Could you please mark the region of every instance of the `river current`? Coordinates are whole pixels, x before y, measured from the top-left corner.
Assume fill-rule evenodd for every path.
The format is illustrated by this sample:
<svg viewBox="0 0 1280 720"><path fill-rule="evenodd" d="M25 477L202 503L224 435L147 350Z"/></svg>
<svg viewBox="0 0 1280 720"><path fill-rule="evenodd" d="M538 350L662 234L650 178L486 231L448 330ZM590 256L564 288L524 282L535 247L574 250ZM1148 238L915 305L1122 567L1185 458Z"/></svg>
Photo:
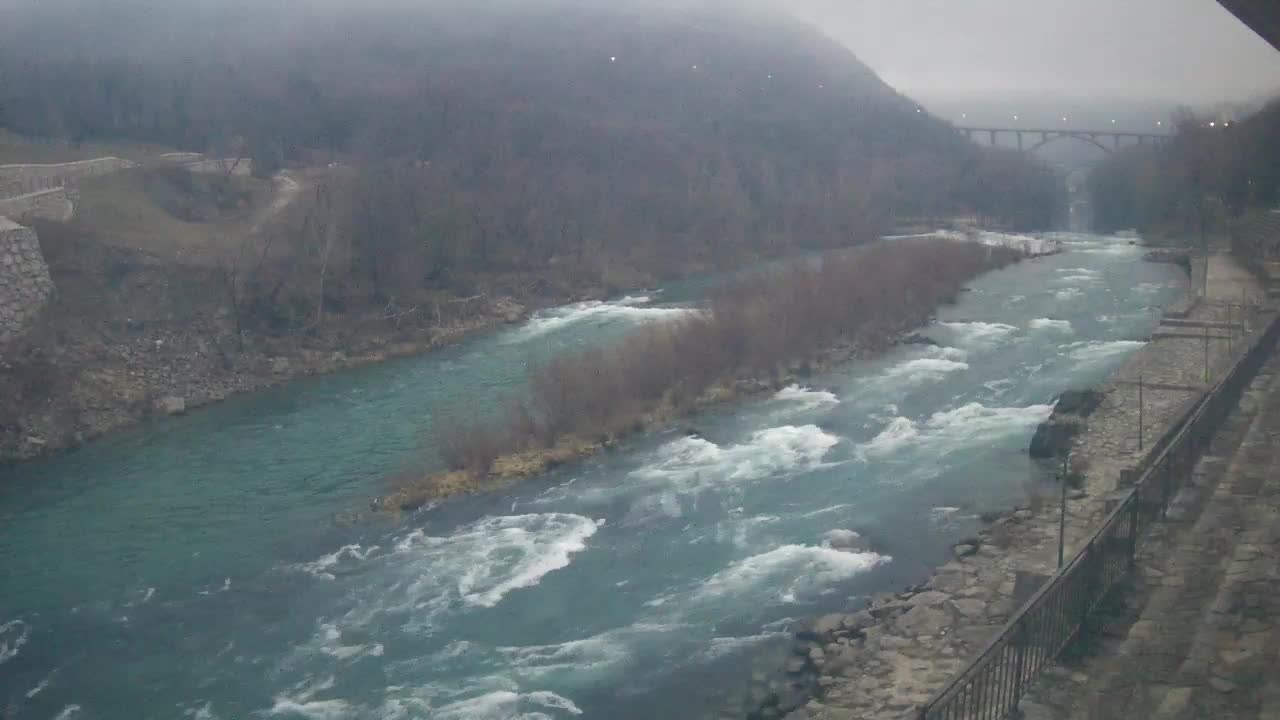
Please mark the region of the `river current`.
<svg viewBox="0 0 1280 720"><path fill-rule="evenodd" d="M505 492L450 502L389 522L340 525L333 515L365 506L393 473L433 469L432 423L483 410L522 381L528 363L565 349L603 342L636 325L689 313L708 282L688 283L608 302L575 304L538 313L529 321L430 355L293 383L134 429L53 458L0 470L0 717L18 719L266 718L474 720L691 717L716 708L748 681L753 660L781 642L795 618L855 607L859 597L922 580L956 540L976 532L979 513L1018 505L1040 472L1025 454L1030 437L1061 391L1100 382L1142 344L1164 306L1185 291L1185 275L1173 266L1146 263L1125 239L1063 234L1064 252L983 275L924 332L939 345L905 345L871 361L852 361L779 392L722 407ZM848 549L850 531L874 549Z"/></svg>

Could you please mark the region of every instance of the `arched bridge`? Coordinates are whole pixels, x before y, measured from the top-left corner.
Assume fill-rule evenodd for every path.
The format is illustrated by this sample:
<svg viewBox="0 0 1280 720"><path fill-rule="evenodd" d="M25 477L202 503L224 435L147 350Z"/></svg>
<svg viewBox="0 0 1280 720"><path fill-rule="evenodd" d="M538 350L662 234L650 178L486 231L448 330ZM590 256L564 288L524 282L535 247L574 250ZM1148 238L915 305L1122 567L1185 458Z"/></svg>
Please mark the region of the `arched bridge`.
<svg viewBox="0 0 1280 720"><path fill-rule="evenodd" d="M1034 151L1047 144L1059 140L1068 138L1092 144L1106 152L1110 153L1126 144L1160 143L1168 139L1170 135L1155 133L1131 132L1112 130L1094 130L987 127L957 127L956 130L972 140L976 137L988 136L991 146L996 146L1001 136L1015 136L1018 150Z"/></svg>

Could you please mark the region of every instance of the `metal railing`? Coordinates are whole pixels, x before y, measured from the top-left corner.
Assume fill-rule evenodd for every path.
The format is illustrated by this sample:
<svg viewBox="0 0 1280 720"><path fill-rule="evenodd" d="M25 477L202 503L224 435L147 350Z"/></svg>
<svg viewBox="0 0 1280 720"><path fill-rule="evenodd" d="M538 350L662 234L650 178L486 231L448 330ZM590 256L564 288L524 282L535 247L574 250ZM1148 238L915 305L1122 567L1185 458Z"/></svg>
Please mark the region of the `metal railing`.
<svg viewBox="0 0 1280 720"><path fill-rule="evenodd" d="M1147 527L1163 517L1180 484L1189 477L1197 459L1251 381L1280 336L1280 317L1273 319L1219 381L1183 414L1143 463L1137 480L1082 548L1017 611L1001 631L953 679L916 713L919 720L1001 720L1013 712L1026 690L1041 672L1087 628L1090 613L1104 600L1113 587L1129 573L1134 564L1138 538Z"/></svg>

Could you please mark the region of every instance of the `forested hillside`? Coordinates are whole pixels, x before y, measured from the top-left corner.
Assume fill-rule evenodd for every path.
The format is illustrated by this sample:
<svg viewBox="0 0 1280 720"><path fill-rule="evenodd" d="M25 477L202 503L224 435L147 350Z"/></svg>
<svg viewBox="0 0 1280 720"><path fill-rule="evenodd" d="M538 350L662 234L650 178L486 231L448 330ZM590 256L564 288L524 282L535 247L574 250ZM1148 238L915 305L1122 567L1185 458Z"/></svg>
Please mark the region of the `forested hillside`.
<svg viewBox="0 0 1280 720"><path fill-rule="evenodd" d="M1092 173L1090 184L1097 224L1104 229L1138 228L1150 233L1163 233L1197 241L1202 234L1227 233L1230 223L1251 210L1273 208L1280 204L1280 164L1276 159L1280 151L1280 99L1237 121L1214 116L1198 116L1189 113L1178 119L1174 136L1168 142L1156 147L1132 147L1114 155Z"/></svg>
<svg viewBox="0 0 1280 720"><path fill-rule="evenodd" d="M183 149L252 157L261 175L280 167L336 162L356 168L341 196L356 199L343 218L355 244L350 255L372 293L386 294L388 282L402 292L458 269L537 267L553 262L614 262L652 272L842 244L869 237L895 217L971 212L1027 228L1048 223L1056 181L1024 159L976 150L882 82L846 49L804 25L772 13L702 4L692 7L574 2L442 4L186 3L127 2L83 5L61 0L18 15L0 34L0 122L15 131L83 139L115 137L164 143ZM62 22L68 7L77 7L78 23Z"/></svg>
<svg viewBox="0 0 1280 720"><path fill-rule="evenodd" d="M1017 227L1045 227L1055 212L1060 180L1021 154L976 148L878 79L847 48L776 12L697 0L480 0L476 2L303 0L0 0L0 164L138 151L142 168L83 184L74 221L37 224L57 293L37 327L6 352L0 390L14 401L0 409L0 456L36 454L126 424L175 396L192 406L282 379L434 347L475 327L518 319L531 308L646 286L667 278L871 240L897 220L966 215ZM209 175L196 180L163 158L168 148L251 161L256 178Z"/></svg>

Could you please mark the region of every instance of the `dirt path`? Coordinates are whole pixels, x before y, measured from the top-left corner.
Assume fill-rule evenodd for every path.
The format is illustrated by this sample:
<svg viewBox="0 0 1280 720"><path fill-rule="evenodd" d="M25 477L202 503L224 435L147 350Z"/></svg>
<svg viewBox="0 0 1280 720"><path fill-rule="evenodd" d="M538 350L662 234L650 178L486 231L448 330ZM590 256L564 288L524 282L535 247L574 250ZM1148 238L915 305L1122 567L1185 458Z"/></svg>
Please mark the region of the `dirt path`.
<svg viewBox="0 0 1280 720"><path fill-rule="evenodd" d="M277 174L272 178L274 194L270 203L256 213L248 231L252 235L260 232L264 226L278 216L296 200L302 193L304 186L291 172L286 170Z"/></svg>

